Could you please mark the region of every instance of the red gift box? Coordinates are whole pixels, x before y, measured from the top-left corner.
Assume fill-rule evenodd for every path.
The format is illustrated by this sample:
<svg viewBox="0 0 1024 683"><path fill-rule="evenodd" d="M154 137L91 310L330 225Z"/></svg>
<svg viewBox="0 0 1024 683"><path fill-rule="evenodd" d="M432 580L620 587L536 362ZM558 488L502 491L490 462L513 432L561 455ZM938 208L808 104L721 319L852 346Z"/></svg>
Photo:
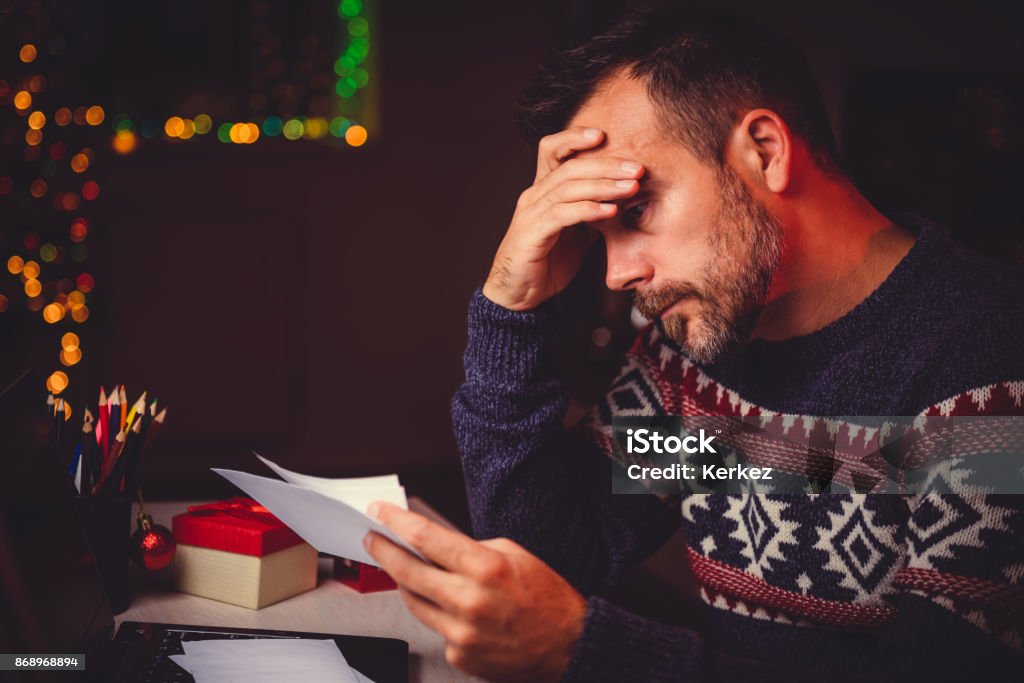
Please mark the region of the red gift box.
<svg viewBox="0 0 1024 683"><path fill-rule="evenodd" d="M234 498L228 501L190 507L189 512L175 516L173 520L173 532L178 544L174 566L175 586L181 591L254 609L258 609L314 588L317 580L317 551L254 500L243 498Z"/></svg>
<svg viewBox="0 0 1024 683"><path fill-rule="evenodd" d="M173 517L173 532L176 543L262 557L304 542L299 536L253 499L236 497L229 500L206 505L190 506L187 512Z"/></svg>
<svg viewBox="0 0 1024 683"><path fill-rule="evenodd" d="M369 593L397 589L397 585L389 575L378 567L347 559L336 558L334 565L334 578L340 582L361 593Z"/></svg>

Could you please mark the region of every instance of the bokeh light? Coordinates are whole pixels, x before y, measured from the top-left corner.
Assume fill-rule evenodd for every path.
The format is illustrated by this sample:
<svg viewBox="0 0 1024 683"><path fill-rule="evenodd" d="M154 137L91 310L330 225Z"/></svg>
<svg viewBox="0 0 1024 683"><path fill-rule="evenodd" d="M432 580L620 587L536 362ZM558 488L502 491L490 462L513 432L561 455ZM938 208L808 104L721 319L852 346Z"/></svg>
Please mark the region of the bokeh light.
<svg viewBox="0 0 1024 683"><path fill-rule="evenodd" d="M305 125L304 135L310 139L320 139L328 134L328 124L326 120L318 117L315 117L308 120Z"/></svg>
<svg viewBox="0 0 1024 683"><path fill-rule="evenodd" d="M206 114L201 114L195 117L194 121L195 133L202 135L206 134L212 129L212 120L210 116Z"/></svg>
<svg viewBox="0 0 1024 683"><path fill-rule="evenodd" d="M81 191L83 199L90 201L95 200L100 195L100 187L98 183L90 180L83 184Z"/></svg>
<svg viewBox="0 0 1024 683"><path fill-rule="evenodd" d="M338 8L339 15L343 18L349 18L357 16L362 10L362 4L361 0L342 0Z"/></svg>
<svg viewBox="0 0 1024 683"><path fill-rule="evenodd" d="M90 313L89 308L83 304L82 306L74 308L72 310L71 316L74 321L78 323L82 323L88 320Z"/></svg>
<svg viewBox="0 0 1024 683"><path fill-rule="evenodd" d="M25 132L25 139L26 143L30 146L36 146L40 144L43 139L43 133L39 130L31 129Z"/></svg>
<svg viewBox="0 0 1024 683"><path fill-rule="evenodd" d="M20 60L24 63L31 63L37 58L38 54L37 48L32 44L25 44L20 48L19 55Z"/></svg>
<svg viewBox="0 0 1024 683"><path fill-rule="evenodd" d="M41 179L35 179L30 186L30 194L36 198L41 198L47 193L48 186L45 180Z"/></svg>
<svg viewBox="0 0 1024 683"><path fill-rule="evenodd" d="M57 255L57 250L56 246L50 243L45 243L40 249L40 258L45 262L50 263L54 261Z"/></svg>
<svg viewBox="0 0 1024 683"><path fill-rule="evenodd" d="M43 317L46 322L50 324L54 324L62 320L65 314L65 310L63 306L57 303L50 303L43 308Z"/></svg>
<svg viewBox="0 0 1024 683"><path fill-rule="evenodd" d="M40 296L42 289L42 285L37 279L28 279L24 285L24 291L27 297L31 298Z"/></svg>
<svg viewBox="0 0 1024 683"><path fill-rule="evenodd" d="M46 117L44 113L40 111L33 111L28 118L28 124L30 128L38 130L43 128L46 122Z"/></svg>
<svg viewBox="0 0 1024 683"><path fill-rule="evenodd" d="M357 147L362 146L367 141L368 135L367 131L362 125L352 125L345 131L345 140L350 146Z"/></svg>
<svg viewBox="0 0 1024 683"><path fill-rule="evenodd" d="M267 136L275 137L281 134L284 124L281 118L277 116L269 116L263 123L263 131Z"/></svg>
<svg viewBox="0 0 1024 683"><path fill-rule="evenodd" d="M0 313L6 312L9 306L9 302L8 298L4 295L0 294Z"/></svg>
<svg viewBox="0 0 1024 683"><path fill-rule="evenodd" d="M76 192L66 192L61 199L61 207L66 211L71 212L77 210L81 203L81 198Z"/></svg>
<svg viewBox="0 0 1024 683"><path fill-rule="evenodd" d="M90 162L89 157L81 152L74 155L70 161L70 165L73 171L77 173L83 173L88 169Z"/></svg>
<svg viewBox="0 0 1024 683"><path fill-rule="evenodd" d="M60 352L60 360L62 364L68 367L72 366L81 361L83 355L81 349L77 346L72 349L65 349Z"/></svg>
<svg viewBox="0 0 1024 683"><path fill-rule="evenodd" d="M39 264L32 260L25 262L22 269L22 273L26 279L36 279L39 277L41 270Z"/></svg>
<svg viewBox="0 0 1024 683"><path fill-rule="evenodd" d="M93 289L95 284L94 279L89 273L84 273L79 275L76 280L76 284L79 290L85 293L90 293Z"/></svg>
<svg viewBox="0 0 1024 683"><path fill-rule="evenodd" d="M80 344L80 339L74 332L66 332L61 339L61 345L63 350L67 351L79 348Z"/></svg>
<svg viewBox="0 0 1024 683"><path fill-rule="evenodd" d="M48 391L55 394L59 394L67 388L69 384L69 379L67 374L62 371L55 371L47 378L46 385Z"/></svg>
<svg viewBox="0 0 1024 683"><path fill-rule="evenodd" d="M178 136L179 139L186 140L192 138L196 131L194 121L186 118L182 120L182 129Z"/></svg>
<svg viewBox="0 0 1024 683"><path fill-rule="evenodd" d="M346 131L351 126L351 122L346 117L334 117L329 124L329 129L332 136L337 137L344 137Z"/></svg>
<svg viewBox="0 0 1024 683"><path fill-rule="evenodd" d="M185 128L184 120L180 117L174 116L167 119L164 126L165 133L168 137L175 138L181 135Z"/></svg>
<svg viewBox="0 0 1024 683"><path fill-rule="evenodd" d="M14 100L15 107L20 110L26 110L30 108L32 104L32 96L28 91L22 90L15 95Z"/></svg>
<svg viewBox="0 0 1024 683"><path fill-rule="evenodd" d="M72 121L72 113L70 109L66 107L62 107L55 112L54 119L58 126L68 126Z"/></svg>
<svg viewBox="0 0 1024 683"><path fill-rule="evenodd" d="M290 119L283 125L283 134L286 139L292 140L296 140L302 137L304 129L303 122L297 119Z"/></svg>
<svg viewBox="0 0 1024 683"><path fill-rule="evenodd" d="M72 221L69 232L70 239L74 242L82 242L88 234L88 224L86 220L82 218L77 218Z"/></svg>
<svg viewBox="0 0 1024 683"><path fill-rule="evenodd" d="M135 150L137 146L137 136L133 131L118 131L112 140L112 146L116 153L123 155L129 154Z"/></svg>
<svg viewBox="0 0 1024 683"><path fill-rule="evenodd" d="M21 257L17 255L12 255L7 262L7 267L10 274L17 275L22 273L25 263Z"/></svg>
<svg viewBox="0 0 1024 683"><path fill-rule="evenodd" d="M85 120L89 125L96 126L101 124L105 118L105 113L102 107L97 105L95 105L88 108L85 113Z"/></svg>

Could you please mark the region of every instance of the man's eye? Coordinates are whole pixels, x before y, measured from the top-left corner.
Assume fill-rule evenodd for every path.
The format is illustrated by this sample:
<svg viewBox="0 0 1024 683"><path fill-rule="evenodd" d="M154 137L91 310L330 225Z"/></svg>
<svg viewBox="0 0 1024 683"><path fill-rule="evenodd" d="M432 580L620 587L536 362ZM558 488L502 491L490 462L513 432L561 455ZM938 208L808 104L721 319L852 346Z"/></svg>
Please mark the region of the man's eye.
<svg viewBox="0 0 1024 683"><path fill-rule="evenodd" d="M629 227L637 227L641 221L648 206L648 202L641 202L630 207L625 210L622 215L623 222Z"/></svg>

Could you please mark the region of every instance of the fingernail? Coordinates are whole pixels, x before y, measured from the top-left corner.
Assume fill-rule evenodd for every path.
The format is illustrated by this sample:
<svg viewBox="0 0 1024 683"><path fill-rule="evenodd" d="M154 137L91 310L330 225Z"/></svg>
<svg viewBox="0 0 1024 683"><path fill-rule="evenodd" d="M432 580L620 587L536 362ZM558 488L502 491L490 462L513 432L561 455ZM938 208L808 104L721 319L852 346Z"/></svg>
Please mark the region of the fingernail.
<svg viewBox="0 0 1024 683"><path fill-rule="evenodd" d="M597 140L601 133L600 129L593 128L587 128L583 133L584 139L589 140Z"/></svg>
<svg viewBox="0 0 1024 683"><path fill-rule="evenodd" d="M366 514L375 521L379 521L380 502L374 502L369 505L367 509Z"/></svg>
<svg viewBox="0 0 1024 683"><path fill-rule="evenodd" d="M615 204L607 203L601 203L601 210L605 212L611 212L615 210L616 206Z"/></svg>
<svg viewBox="0 0 1024 683"><path fill-rule="evenodd" d="M621 164L621 169L628 173L635 173L641 169L641 165L637 163L628 161Z"/></svg>
<svg viewBox="0 0 1024 683"><path fill-rule="evenodd" d="M372 532L367 532L363 538L363 544L365 549L369 550L372 540L371 535L372 537Z"/></svg>
<svg viewBox="0 0 1024 683"><path fill-rule="evenodd" d="M631 180L620 180L616 182L616 186L620 188L626 189L630 188L634 185L635 181Z"/></svg>

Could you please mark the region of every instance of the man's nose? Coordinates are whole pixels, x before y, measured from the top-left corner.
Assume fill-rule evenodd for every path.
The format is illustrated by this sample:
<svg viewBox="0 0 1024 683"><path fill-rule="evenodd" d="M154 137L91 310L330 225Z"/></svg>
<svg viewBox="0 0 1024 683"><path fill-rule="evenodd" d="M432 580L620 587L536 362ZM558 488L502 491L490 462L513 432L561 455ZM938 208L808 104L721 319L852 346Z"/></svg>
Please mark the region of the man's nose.
<svg viewBox="0 0 1024 683"><path fill-rule="evenodd" d="M610 290L623 291L631 290L648 283L653 279L654 271L648 260L615 239L606 239L607 266L606 271L606 285Z"/></svg>

